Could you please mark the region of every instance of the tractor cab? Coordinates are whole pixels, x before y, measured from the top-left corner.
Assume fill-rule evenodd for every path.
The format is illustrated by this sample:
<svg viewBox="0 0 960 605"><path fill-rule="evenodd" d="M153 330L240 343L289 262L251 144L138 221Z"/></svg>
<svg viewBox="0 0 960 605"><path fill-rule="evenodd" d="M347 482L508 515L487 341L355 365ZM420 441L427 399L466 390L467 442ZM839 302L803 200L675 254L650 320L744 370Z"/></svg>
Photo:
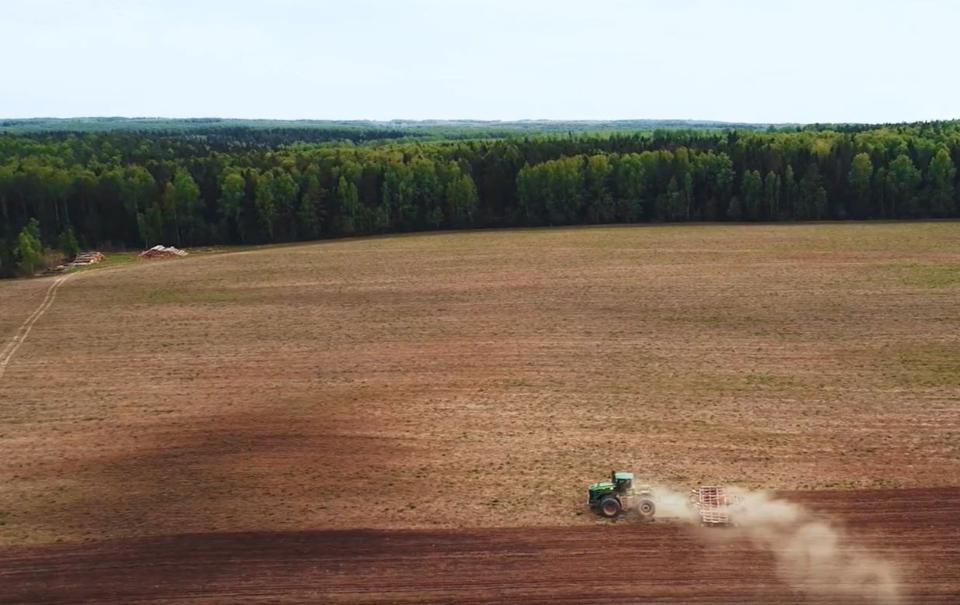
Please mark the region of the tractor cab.
<svg viewBox="0 0 960 605"><path fill-rule="evenodd" d="M588 489L588 506L603 516L609 518L616 517L627 511L636 510L643 520L652 520L655 510L652 495L647 487L637 490L634 486L634 473L613 470L609 480L591 484Z"/></svg>
<svg viewBox="0 0 960 605"><path fill-rule="evenodd" d="M633 489L634 474L629 472L619 472L613 471L611 474L611 481L615 486L617 491L621 493L625 493Z"/></svg>
<svg viewBox="0 0 960 605"><path fill-rule="evenodd" d="M622 495L627 495L633 488L634 474L627 472L620 472L612 471L610 481L603 481L589 485L590 504L598 503L603 496L614 493Z"/></svg>

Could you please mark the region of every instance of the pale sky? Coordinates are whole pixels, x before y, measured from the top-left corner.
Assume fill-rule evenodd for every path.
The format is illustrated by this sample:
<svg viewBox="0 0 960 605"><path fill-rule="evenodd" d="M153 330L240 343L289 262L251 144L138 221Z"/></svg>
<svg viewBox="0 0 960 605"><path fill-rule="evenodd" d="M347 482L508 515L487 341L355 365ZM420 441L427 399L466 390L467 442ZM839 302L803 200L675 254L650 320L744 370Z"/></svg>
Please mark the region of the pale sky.
<svg viewBox="0 0 960 605"><path fill-rule="evenodd" d="M960 0L861 1L693 0L339 0L229 0L0 0L0 117L128 116L349 119L705 119L754 122L873 122L960 118Z"/></svg>

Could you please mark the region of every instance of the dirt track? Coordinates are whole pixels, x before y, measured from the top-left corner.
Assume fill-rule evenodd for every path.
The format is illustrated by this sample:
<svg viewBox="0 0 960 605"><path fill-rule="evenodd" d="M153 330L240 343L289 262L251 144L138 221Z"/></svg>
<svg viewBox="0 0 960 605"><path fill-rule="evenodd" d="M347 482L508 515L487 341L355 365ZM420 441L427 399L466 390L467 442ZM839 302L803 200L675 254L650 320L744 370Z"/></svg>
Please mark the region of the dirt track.
<svg viewBox="0 0 960 605"><path fill-rule="evenodd" d="M361 530L195 534L76 545L10 549L0 552L0 603L57 603L68 602L129 603L297 602L326 603L522 602L611 603L838 603L837 595L819 586L809 594L789 589L778 579L772 553L758 550L742 539L704 540L704 531L716 536L732 530L700 530L666 522L649 525L625 524L588 527L426 531L412 530ZM843 525L851 538L846 548L870 553L896 563L902 578L902 603L960 603L960 489L795 493L788 497ZM844 596L843 603L859 602Z"/></svg>

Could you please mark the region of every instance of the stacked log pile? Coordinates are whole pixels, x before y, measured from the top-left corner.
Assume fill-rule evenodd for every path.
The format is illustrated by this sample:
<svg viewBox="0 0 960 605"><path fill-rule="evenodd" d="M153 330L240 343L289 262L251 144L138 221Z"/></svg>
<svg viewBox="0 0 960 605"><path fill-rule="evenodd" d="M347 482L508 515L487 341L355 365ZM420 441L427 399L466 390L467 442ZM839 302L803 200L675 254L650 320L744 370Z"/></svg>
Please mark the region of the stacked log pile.
<svg viewBox="0 0 960 605"><path fill-rule="evenodd" d="M78 254L72 261L57 266L53 271L61 272L73 268L95 264L99 263L105 259L105 257L100 251L88 251Z"/></svg>

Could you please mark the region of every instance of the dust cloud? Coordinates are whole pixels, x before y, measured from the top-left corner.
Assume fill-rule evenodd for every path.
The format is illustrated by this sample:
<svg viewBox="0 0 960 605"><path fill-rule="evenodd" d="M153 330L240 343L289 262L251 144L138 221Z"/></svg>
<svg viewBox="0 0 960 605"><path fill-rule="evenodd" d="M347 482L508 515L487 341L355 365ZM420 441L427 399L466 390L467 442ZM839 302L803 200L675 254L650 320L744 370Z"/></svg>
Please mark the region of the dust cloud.
<svg viewBox="0 0 960 605"><path fill-rule="evenodd" d="M827 520L816 518L803 507L765 492L734 488L727 488L730 504L727 510L733 527L702 530L706 541L734 541L744 539L774 555L778 576L793 589L808 595L831 596L880 605L897 605L902 602L897 571L892 563L858 551L854 542L839 526ZM669 518L679 522L699 525L699 515L688 494L656 485L653 489L658 518Z"/></svg>

